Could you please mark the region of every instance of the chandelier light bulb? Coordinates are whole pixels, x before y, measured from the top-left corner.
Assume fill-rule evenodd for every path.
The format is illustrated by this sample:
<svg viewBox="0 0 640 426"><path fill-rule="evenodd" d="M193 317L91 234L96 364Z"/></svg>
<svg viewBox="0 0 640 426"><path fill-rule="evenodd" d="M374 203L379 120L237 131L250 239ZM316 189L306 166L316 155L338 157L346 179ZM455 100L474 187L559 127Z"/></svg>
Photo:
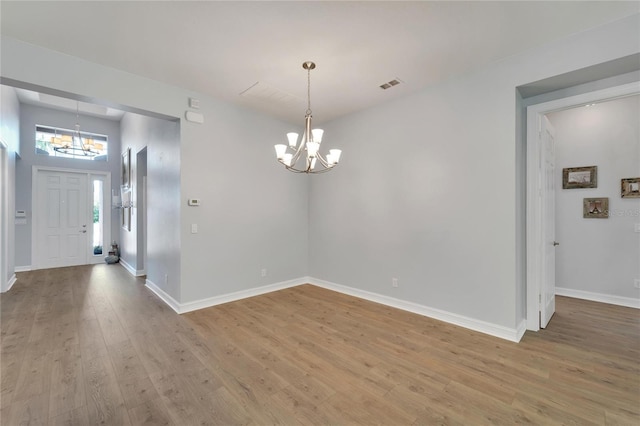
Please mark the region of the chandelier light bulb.
<svg viewBox="0 0 640 426"><path fill-rule="evenodd" d="M278 160L282 160L283 159L286 152L287 146L283 144L277 144L276 146L275 144L276 155Z"/></svg>
<svg viewBox="0 0 640 426"><path fill-rule="evenodd" d="M298 145L297 144L298 133L292 132L288 133L287 132L287 136L289 144L290 147L294 148Z"/></svg>

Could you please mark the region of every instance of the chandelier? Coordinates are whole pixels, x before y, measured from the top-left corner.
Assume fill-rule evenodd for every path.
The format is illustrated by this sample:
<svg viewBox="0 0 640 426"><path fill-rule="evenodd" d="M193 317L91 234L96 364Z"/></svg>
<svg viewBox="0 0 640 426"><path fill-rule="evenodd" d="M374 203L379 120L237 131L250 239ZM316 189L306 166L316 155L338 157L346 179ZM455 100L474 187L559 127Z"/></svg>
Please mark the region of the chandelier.
<svg viewBox="0 0 640 426"><path fill-rule="evenodd" d="M288 145L282 144L275 145L276 155L278 161L285 166L287 170L297 173L317 174L331 170L334 166L338 164L341 154L341 149L330 149L326 157L323 157L319 150L323 134L323 129L311 129L312 115L310 97L310 71L316 67L315 63L307 61L301 65L307 71L308 77L308 91L307 89L308 100L307 109L305 115L305 125L304 132L298 145L298 133L287 133ZM303 156L303 151L307 152Z"/></svg>
<svg viewBox="0 0 640 426"><path fill-rule="evenodd" d="M83 139L80 131L79 116L79 102L77 102L76 121L75 130L72 135L63 135L59 138L52 138L52 143L54 151L71 156L79 156L94 157L101 153L96 148L93 139L85 138Z"/></svg>

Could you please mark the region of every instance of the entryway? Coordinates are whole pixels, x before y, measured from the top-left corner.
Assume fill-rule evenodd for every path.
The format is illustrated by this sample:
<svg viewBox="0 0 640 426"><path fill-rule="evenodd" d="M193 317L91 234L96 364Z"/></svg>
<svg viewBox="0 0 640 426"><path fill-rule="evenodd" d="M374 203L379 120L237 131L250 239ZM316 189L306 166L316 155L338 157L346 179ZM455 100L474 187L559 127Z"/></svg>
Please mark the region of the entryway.
<svg viewBox="0 0 640 426"><path fill-rule="evenodd" d="M53 268L98 263L103 261L109 242L105 237L110 235L111 221L109 193L111 193L110 173L98 173L91 171L81 171L69 169L51 169L33 166L33 192L34 232L32 242L33 269Z"/></svg>

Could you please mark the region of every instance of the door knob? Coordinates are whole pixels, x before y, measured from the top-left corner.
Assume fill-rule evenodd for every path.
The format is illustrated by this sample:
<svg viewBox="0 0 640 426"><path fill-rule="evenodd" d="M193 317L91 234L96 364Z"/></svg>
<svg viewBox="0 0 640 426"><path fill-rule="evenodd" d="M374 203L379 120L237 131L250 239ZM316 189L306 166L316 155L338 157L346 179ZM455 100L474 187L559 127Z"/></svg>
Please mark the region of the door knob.
<svg viewBox="0 0 640 426"><path fill-rule="evenodd" d="M561 244L560 243L556 241L554 241L553 244L553 246L557 246Z"/></svg>

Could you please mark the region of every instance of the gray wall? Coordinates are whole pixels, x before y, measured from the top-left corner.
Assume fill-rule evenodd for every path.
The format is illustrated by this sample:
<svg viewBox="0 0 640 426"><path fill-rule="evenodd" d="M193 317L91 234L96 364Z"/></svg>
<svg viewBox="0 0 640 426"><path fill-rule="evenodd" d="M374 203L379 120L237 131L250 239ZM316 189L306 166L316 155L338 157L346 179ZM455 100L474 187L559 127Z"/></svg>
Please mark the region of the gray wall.
<svg viewBox="0 0 640 426"><path fill-rule="evenodd" d="M640 177L640 95L599 103L589 108L581 107L552 113L547 116L556 130L556 182L562 182L562 168L598 165L598 188L580 189L558 189L556 193L556 238L560 243L556 252L556 287L620 297L638 298L638 289L634 288L634 279L640 278L640 233L634 233L634 223L640 223L640 199L623 199L620 195L620 178ZM583 219L583 198L608 197L611 216L607 219Z"/></svg>
<svg viewBox="0 0 640 426"><path fill-rule="evenodd" d="M6 86L0 86L0 138L6 146L7 163L1 165L7 169L0 171L2 189L0 193L3 198L1 203L0 221L3 241L0 247L3 269L0 276L0 290L4 291L9 280L13 278L15 269L15 230L14 226L15 206L15 170L16 156L20 149L20 142L19 138L20 132L19 124L20 116L20 105L14 89Z"/></svg>
<svg viewBox="0 0 640 426"><path fill-rule="evenodd" d="M178 122L154 118L127 112L121 121L122 151L131 147L131 175L132 201L137 207L138 199L138 174L137 153L147 147L148 231L148 264L146 268L147 279L162 289L176 300L180 300L180 258L181 246L180 223L180 159L179 126ZM120 228L121 253L122 259L135 271L142 271L143 265L138 266L138 207L132 209L131 231Z"/></svg>
<svg viewBox="0 0 640 426"><path fill-rule="evenodd" d="M75 113L61 111L30 105L22 104L20 111L20 126L21 156L16 163L16 209L27 211L27 225L16 225L16 267L28 267L32 266L31 249L33 219L32 210L32 165L72 169L106 171L111 172L111 182L112 188L119 188L120 152L120 122L80 115L79 122L83 131L108 135L108 161L104 162L85 161L35 154L35 125L43 125L70 129L74 129L77 121ZM105 236L105 244L112 240L119 240L117 211L111 209L112 219L112 234Z"/></svg>

